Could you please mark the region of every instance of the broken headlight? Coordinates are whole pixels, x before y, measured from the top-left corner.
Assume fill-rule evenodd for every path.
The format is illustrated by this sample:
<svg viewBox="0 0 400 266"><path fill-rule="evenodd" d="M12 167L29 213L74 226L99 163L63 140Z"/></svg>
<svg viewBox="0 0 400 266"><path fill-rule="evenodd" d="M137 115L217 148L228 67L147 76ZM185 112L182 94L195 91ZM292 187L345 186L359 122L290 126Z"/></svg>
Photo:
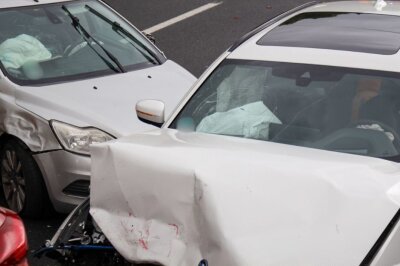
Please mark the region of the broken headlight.
<svg viewBox="0 0 400 266"><path fill-rule="evenodd" d="M101 143L115 139L114 137L105 132L93 127L78 127L74 126L61 122L52 120L50 123L54 133L62 146L65 150L83 155L90 155L90 151L89 146L92 144L96 144Z"/></svg>

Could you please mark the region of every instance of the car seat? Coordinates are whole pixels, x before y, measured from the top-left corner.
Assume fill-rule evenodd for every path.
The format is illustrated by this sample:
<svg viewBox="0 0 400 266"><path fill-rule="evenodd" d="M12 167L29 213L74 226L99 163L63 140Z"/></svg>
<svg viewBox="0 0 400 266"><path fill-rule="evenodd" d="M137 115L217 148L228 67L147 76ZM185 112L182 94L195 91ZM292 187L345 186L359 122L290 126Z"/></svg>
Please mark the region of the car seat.
<svg viewBox="0 0 400 266"><path fill-rule="evenodd" d="M359 119L375 121L383 123L388 126L392 128L398 132L400 132L400 86L394 82L389 80L384 80L382 83L382 87L379 94L365 103L361 106L359 115Z"/></svg>

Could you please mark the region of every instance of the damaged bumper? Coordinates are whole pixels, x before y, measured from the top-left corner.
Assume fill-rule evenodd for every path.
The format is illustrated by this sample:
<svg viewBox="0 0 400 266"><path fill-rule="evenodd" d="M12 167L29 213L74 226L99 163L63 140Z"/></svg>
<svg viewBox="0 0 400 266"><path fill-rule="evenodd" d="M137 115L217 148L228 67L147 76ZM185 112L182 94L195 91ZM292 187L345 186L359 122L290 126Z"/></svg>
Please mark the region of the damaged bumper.
<svg viewBox="0 0 400 266"><path fill-rule="evenodd" d="M47 241L44 247L35 252L34 256L40 258L46 256L52 259L64 262L69 262L81 265L105 265L114 266L121 265L132 266L136 265L147 266L161 265L157 263L153 265L150 261L146 264L141 263L137 264L125 260L111 244L97 224L92 218L89 212L90 208L90 199L86 198L81 204L74 209L64 221L55 234L52 239ZM208 266L208 262L204 260L197 265L202 266Z"/></svg>
<svg viewBox="0 0 400 266"><path fill-rule="evenodd" d="M36 154L34 157L43 175L50 199L55 209L59 212L69 212L79 204L89 195L90 175L90 167L91 161L90 157L71 153L64 150L58 150Z"/></svg>
<svg viewBox="0 0 400 266"><path fill-rule="evenodd" d="M115 264L108 264L111 265L120 265L121 260L120 256L117 260L117 254L114 248L107 241L104 235L94 222L92 220L89 214L90 201L87 197L80 205L75 208L65 220L51 240L48 240L43 248L39 249L34 255L39 258L44 255L55 260L66 261L74 263L81 262L80 265L90 265L95 260L99 260L96 265L105 265L102 260L115 258Z"/></svg>

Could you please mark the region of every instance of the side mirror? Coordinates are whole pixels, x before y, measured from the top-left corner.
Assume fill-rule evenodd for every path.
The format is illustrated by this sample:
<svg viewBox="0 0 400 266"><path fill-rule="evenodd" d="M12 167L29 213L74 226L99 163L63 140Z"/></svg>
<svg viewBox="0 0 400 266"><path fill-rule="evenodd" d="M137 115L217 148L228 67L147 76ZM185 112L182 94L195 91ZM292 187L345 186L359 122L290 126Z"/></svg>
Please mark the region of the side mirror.
<svg viewBox="0 0 400 266"><path fill-rule="evenodd" d="M138 117L142 122L150 124L155 126L160 127L164 124L165 120L165 105L162 101L154 100L140 100L136 105L136 112Z"/></svg>

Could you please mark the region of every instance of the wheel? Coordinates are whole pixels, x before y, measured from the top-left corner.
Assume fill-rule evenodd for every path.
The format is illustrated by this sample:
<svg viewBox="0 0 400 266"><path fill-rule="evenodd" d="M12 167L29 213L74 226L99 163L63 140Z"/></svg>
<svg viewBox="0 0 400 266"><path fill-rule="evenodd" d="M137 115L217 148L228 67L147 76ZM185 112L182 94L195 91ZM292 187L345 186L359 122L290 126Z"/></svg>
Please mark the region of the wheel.
<svg viewBox="0 0 400 266"><path fill-rule="evenodd" d="M41 173L37 165L29 151L16 140L12 139L6 141L0 152L0 166L1 186L6 205L10 209L16 212L23 217L38 218L45 214L45 210L49 207L46 187L45 187Z"/></svg>

